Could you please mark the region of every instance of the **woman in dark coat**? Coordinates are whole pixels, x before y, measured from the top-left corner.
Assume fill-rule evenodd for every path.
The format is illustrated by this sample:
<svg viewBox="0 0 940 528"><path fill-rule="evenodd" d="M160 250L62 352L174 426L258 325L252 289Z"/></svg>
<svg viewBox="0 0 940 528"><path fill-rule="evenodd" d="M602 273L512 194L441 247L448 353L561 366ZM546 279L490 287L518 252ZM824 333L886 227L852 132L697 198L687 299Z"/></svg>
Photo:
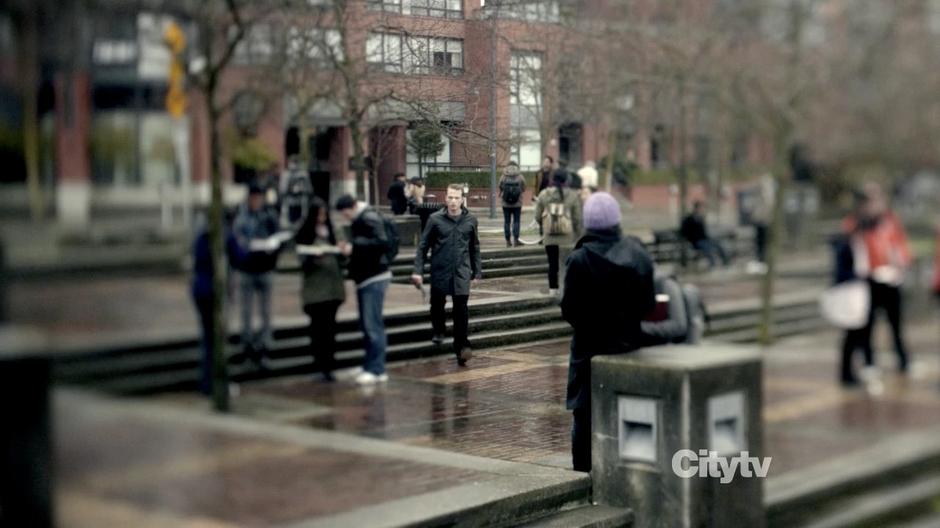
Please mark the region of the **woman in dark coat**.
<svg viewBox="0 0 940 528"><path fill-rule="evenodd" d="M324 380L333 381L334 356L335 352L336 317L339 306L345 301L345 290L343 282L342 258L336 245L336 240L332 224L329 218L329 207L320 198L314 197L311 202L309 213L295 238L302 265L302 283L301 298L304 311L310 318L309 334L316 368L322 372Z"/></svg>

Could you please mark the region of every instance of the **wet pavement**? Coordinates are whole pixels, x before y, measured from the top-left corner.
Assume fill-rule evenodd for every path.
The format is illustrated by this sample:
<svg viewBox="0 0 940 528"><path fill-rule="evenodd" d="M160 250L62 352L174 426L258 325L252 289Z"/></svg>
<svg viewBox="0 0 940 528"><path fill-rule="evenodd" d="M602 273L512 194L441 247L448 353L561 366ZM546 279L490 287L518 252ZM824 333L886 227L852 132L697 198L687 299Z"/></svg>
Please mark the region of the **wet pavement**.
<svg viewBox="0 0 940 528"><path fill-rule="evenodd" d="M328 384L304 376L243 384L233 401L234 417L212 415L205 400L189 394L169 394L143 401L107 401L61 391L56 405L58 508L62 526L130 525L139 526L268 526L355 512L364 505L397 505L397 500L491 483L514 472L529 473L532 467L569 468L570 414L564 410L568 341L559 340L477 352L468 369L458 368L453 358L436 358L392 365L389 383L364 390L347 381ZM940 426L940 363L935 326L923 321L908 325L908 342L915 361L907 378L893 373L894 359L883 331L878 332L880 379L862 388L844 389L836 384L838 333L826 332L786 339L765 350L765 455L773 457L769 479L796 474L824 462L832 463L908 433L928 432ZM528 465L500 467L500 463L523 463Z"/></svg>
<svg viewBox="0 0 940 528"><path fill-rule="evenodd" d="M272 398L295 406L312 405L318 409L316 416L284 419L301 426L344 432L504 460L569 467L570 415L564 408L568 342L563 340L479 352L468 369L459 369L452 358L438 358L392 366L388 385L366 392L348 383L324 384L307 379L271 380L244 386L241 398L250 409L253 398ZM940 426L940 365L935 327L911 324L908 339L915 361L910 377L901 377L894 372L895 359L883 335L879 361L882 367L880 380L862 389L844 389L837 384L837 350L841 337L834 331L782 340L765 351L765 391L766 453L775 458L772 475L786 473L887 439L896 434Z"/></svg>

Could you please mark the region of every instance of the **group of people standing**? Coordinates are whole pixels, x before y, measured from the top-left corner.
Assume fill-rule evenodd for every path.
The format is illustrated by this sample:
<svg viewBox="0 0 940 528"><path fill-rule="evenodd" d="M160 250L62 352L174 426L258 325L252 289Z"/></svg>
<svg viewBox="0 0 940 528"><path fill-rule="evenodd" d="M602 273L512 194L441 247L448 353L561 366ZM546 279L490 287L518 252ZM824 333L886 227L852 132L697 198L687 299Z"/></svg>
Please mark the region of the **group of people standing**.
<svg viewBox="0 0 940 528"><path fill-rule="evenodd" d="M537 191L533 197L535 218L539 228L540 239L538 243L544 246L549 267L548 276L549 293L558 294L560 284L559 275L563 248L573 246L582 230L582 206L590 195L597 190L598 175L593 162L588 162L577 172L568 171L566 163L560 162L557 167L552 156L545 156L537 176ZM527 187L525 177L520 173L518 164L511 160L506 166L498 184L498 193L504 216L504 235L507 247L517 247L522 245L520 238L523 197ZM615 177L616 187L626 189L626 177L621 173L619 180ZM627 193L623 191L622 202L628 208Z"/></svg>

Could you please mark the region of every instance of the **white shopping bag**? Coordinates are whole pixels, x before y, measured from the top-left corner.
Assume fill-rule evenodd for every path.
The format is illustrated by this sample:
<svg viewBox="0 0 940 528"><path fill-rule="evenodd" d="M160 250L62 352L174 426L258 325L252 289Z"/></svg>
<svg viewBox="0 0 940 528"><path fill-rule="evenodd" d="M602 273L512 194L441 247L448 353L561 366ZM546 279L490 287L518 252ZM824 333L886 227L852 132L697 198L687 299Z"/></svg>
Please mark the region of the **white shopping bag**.
<svg viewBox="0 0 940 528"><path fill-rule="evenodd" d="M863 327L868 322L871 301L869 284L865 281L859 280L852 280L833 286L822 293L819 300L821 314L830 324L843 329L857 329Z"/></svg>

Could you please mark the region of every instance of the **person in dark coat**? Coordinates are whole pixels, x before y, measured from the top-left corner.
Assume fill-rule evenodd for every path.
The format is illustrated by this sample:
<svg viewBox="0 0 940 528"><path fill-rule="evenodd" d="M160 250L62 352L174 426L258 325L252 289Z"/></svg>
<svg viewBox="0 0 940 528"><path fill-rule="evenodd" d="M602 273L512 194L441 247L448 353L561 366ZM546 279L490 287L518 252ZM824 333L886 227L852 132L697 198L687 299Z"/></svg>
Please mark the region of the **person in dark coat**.
<svg viewBox="0 0 940 528"><path fill-rule="evenodd" d="M339 252L333 226L329 217L327 204L321 198L313 197L310 203L309 212L295 238L297 254L301 257L302 271L302 281L301 298L304 312L310 317L309 333L316 370L320 371L325 381L333 381L337 311L346 298L346 294L343 281L342 258Z"/></svg>
<svg viewBox="0 0 940 528"><path fill-rule="evenodd" d="M693 211L683 221L680 228L680 233L691 245L708 259L710 268L716 267L717 256L726 267L729 263L729 259L724 249L719 242L710 238L707 232L705 221L705 204L701 201L696 201L693 205Z"/></svg>
<svg viewBox="0 0 940 528"><path fill-rule="evenodd" d="M212 375L214 334L213 310L214 274L207 223L205 218L200 218L198 222L199 226L192 248L193 266L193 276L191 286L191 295L199 317L200 326L202 330L200 368L200 381L199 388L202 393L208 395L212 392ZM224 245L229 265L236 266L245 255L228 227L229 222L226 218L224 229Z"/></svg>
<svg viewBox="0 0 940 528"><path fill-rule="evenodd" d="M547 155L543 158L538 177L538 192L533 195L533 201L538 193L549 187L553 184L553 175L555 167L554 160L551 156Z"/></svg>
<svg viewBox="0 0 940 528"><path fill-rule="evenodd" d="M468 339L468 303L471 286L481 279L481 260L478 221L467 209L462 207L463 189L461 184L453 184L448 187L446 196L447 208L431 215L422 235L416 254L412 282L419 287L423 284L423 271L428 251L431 250L431 313L433 332L433 341L437 344L443 343L445 327L445 309L446 296L450 295L453 303L454 333L454 351L460 366L464 366L472 355Z"/></svg>
<svg viewBox="0 0 940 528"><path fill-rule="evenodd" d="M402 215L408 210L408 199L406 195L406 176L402 173L397 173L394 178L393 182L388 189L387 194L391 210L394 215Z"/></svg>
<svg viewBox="0 0 940 528"><path fill-rule="evenodd" d="M608 193L600 192L591 195L584 207L585 232L566 261L567 269L564 292L561 302L562 316L574 329L570 352L566 407L573 412L572 445L573 468L577 471L589 472L591 467L591 358L596 355L626 353L641 347L644 340L641 322L655 307L654 269L652 260L639 239L621 234L619 205Z"/></svg>

